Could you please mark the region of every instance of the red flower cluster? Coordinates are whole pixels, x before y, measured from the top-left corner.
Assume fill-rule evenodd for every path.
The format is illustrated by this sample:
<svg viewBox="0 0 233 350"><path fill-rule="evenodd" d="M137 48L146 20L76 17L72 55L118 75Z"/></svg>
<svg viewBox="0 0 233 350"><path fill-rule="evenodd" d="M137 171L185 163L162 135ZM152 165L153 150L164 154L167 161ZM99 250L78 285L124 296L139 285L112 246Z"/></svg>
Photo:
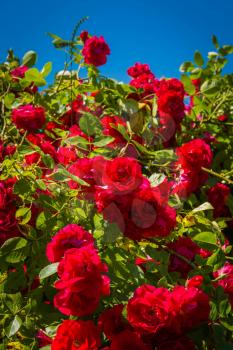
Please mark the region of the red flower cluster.
<svg viewBox="0 0 233 350"><path fill-rule="evenodd" d="M58 268L58 274L60 278L55 284L55 288L59 290L58 294L55 295L54 300L54 304L60 311L66 315L84 316L89 315L95 311L99 303L101 296L109 295L109 278L105 275L103 273L107 272L107 266L101 262L100 258L95 248L90 244L79 248L71 248L66 251L64 257L60 262Z"/></svg>
<svg viewBox="0 0 233 350"><path fill-rule="evenodd" d="M212 205L214 208L214 216L215 218L219 217L230 216L229 207L228 209L227 202L230 193L230 189L227 185L220 183L216 183L214 186L209 189L207 194L208 198L208 200Z"/></svg>
<svg viewBox="0 0 233 350"><path fill-rule="evenodd" d="M140 166L135 159L125 157L123 158L116 158L110 161L106 161L105 168L102 163L102 179L101 177L102 186L96 187L95 200L96 205L99 211L103 213L104 218L110 222L117 223L122 232L131 239L138 240L148 237L160 236L159 237L167 236L174 227L176 223L176 211L168 205L164 199L159 187L153 189L146 178L142 175Z"/></svg>
<svg viewBox="0 0 233 350"><path fill-rule="evenodd" d="M105 64L107 60L107 55L111 54L110 53L110 50L103 37L101 36L98 38L97 36L93 36L93 37L86 39L84 45L82 52L84 59L85 63L90 64L91 64L97 67Z"/></svg>
<svg viewBox="0 0 233 350"><path fill-rule="evenodd" d="M14 237L19 236L20 232L17 225L17 221L15 217L16 210L15 201L15 197L13 194L13 186L15 182L15 179L9 179L4 181L0 181L0 246L8 239Z"/></svg>
<svg viewBox="0 0 233 350"><path fill-rule="evenodd" d="M226 276L216 282L216 286L218 285L222 287L223 287L225 293L229 296L229 300L231 304L232 310L233 308L233 265L228 262L223 266L223 267L213 273L214 278L217 278L225 275Z"/></svg>
<svg viewBox="0 0 233 350"><path fill-rule="evenodd" d="M157 89L159 82L151 71L148 65L146 64L136 63L136 64L128 69L128 74L134 78L130 81L130 85L138 89L143 89L144 91L145 92L141 95L143 96L147 96L153 94L157 91Z"/></svg>
<svg viewBox="0 0 233 350"><path fill-rule="evenodd" d="M90 244L93 245L94 241L93 236L89 232L85 231L82 227L75 224L69 224L58 231L52 239L52 241L47 244L46 254L49 261L52 262L59 262L63 258L65 253L68 249L75 248L80 248L86 246Z"/></svg>
<svg viewBox="0 0 233 350"><path fill-rule="evenodd" d="M133 296L129 301L127 307L127 318L132 327L141 334L153 336L158 335L165 331L175 335L182 335L194 328L208 321L210 309L208 295L196 288L186 288L182 286L176 286L171 292L164 288L159 288L149 285L142 285L141 287L137 288Z"/></svg>
<svg viewBox="0 0 233 350"><path fill-rule="evenodd" d="M157 89L158 103L158 110L160 119L160 123L165 129L171 131L169 132L167 130L165 134L163 130L160 130L163 141L171 141L175 134L177 130L180 130L180 124L184 116L184 112L185 108L183 100L185 93L183 85L178 79L173 78L168 80L162 79L159 83L159 88Z"/></svg>
<svg viewBox="0 0 233 350"><path fill-rule="evenodd" d="M73 350L77 349L82 350L98 350L101 344L100 335L98 329L92 321L72 320L66 320L58 327L56 335L53 341L51 346L51 350Z"/></svg>
<svg viewBox="0 0 233 350"><path fill-rule="evenodd" d="M42 128L45 122L45 111L43 107L34 107L33 105L29 104L28 105L24 105L17 108L13 109L12 114L12 120L18 129L22 129L30 131L34 131L38 129Z"/></svg>
<svg viewBox="0 0 233 350"><path fill-rule="evenodd" d="M25 73L28 69L28 67L26 66L20 66L12 70L11 71L11 75L14 79L15 77L15 80L18 80L18 78L24 78L25 74Z"/></svg>
<svg viewBox="0 0 233 350"><path fill-rule="evenodd" d="M180 172L179 176L173 188L173 192L184 198L189 196L193 192L199 189L200 186L207 180L208 176L202 169L202 167L208 168L211 166L213 155L210 147L204 140L200 139L196 139L184 144L176 149L178 160L176 164L176 167Z"/></svg>
<svg viewBox="0 0 233 350"><path fill-rule="evenodd" d="M3 142L0 139L0 161L3 161L6 156L10 156L14 154L16 150L16 146L14 145L7 145L5 146Z"/></svg>

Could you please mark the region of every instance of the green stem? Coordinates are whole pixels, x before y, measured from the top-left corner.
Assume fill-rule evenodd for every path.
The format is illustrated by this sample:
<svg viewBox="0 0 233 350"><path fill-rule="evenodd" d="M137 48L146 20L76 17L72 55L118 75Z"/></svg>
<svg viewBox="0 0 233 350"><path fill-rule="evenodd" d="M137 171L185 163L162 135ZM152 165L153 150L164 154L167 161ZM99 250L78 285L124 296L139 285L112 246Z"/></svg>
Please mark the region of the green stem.
<svg viewBox="0 0 233 350"><path fill-rule="evenodd" d="M229 184L233 184L233 181L232 181L226 177L222 175L217 173L214 171L210 169L208 169L204 167L202 167L202 170L210 174L211 175L216 177L220 179L229 183Z"/></svg>

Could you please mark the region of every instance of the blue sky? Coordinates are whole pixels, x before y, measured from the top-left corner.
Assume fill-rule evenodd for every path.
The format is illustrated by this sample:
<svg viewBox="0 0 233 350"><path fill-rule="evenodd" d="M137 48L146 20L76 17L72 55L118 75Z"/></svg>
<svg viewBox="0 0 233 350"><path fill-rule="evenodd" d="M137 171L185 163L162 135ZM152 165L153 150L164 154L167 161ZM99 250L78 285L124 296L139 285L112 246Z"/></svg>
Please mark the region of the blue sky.
<svg viewBox="0 0 233 350"><path fill-rule="evenodd" d="M128 81L126 69L137 61L148 63L157 77L166 76L166 77L179 76L179 66L184 61L192 59L194 51L198 49L206 56L208 51L213 51L211 40L212 33L218 37L220 44L233 44L233 29L232 22L233 0L197 0L193 1L181 0L120 0L116 1L106 0L95 1L91 0L45 0L35 1L23 0L19 2L13 1L1 1L0 30L0 59L3 60L9 47L13 48L18 56L22 56L27 50L35 50L39 56L37 65L39 69L48 61L54 61L54 72L62 69L64 58L62 53L54 49L46 32L50 32L69 39L74 26L78 20L84 16L89 16L89 20L81 28L86 29L92 34L103 35L110 47L111 51L107 64L101 68L102 73L119 80ZM227 71L233 72L233 62L232 58Z"/></svg>

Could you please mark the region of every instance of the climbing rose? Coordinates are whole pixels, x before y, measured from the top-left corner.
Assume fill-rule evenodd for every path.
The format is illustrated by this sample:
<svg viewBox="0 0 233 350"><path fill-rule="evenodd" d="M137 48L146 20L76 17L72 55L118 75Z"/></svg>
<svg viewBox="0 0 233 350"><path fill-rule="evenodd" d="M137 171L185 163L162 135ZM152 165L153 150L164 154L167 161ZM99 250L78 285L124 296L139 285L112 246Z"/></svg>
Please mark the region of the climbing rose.
<svg viewBox="0 0 233 350"><path fill-rule="evenodd" d="M136 78L141 75L145 73L146 74L150 74L151 72L150 68L148 64L144 64L136 62L134 66L130 67L127 71L128 75L134 78Z"/></svg>
<svg viewBox="0 0 233 350"><path fill-rule="evenodd" d="M189 287L190 288L191 287L195 287L197 288L201 286L204 280L204 279L202 275L198 275L194 276L188 280L186 284L188 288Z"/></svg>
<svg viewBox="0 0 233 350"><path fill-rule="evenodd" d="M199 326L204 323L208 321L210 310L209 300L209 296L201 290L193 287L187 288L183 286L176 286L171 293L171 304L172 310L175 315L174 321L172 325L173 329L179 334L181 334L194 328Z"/></svg>
<svg viewBox="0 0 233 350"><path fill-rule="evenodd" d="M55 284L55 288L59 290L58 294L55 295L54 300L54 304L59 310L61 312L66 315L72 315L80 317L89 315L95 311L99 304L101 296L109 295L110 291L109 289L110 281L108 277L104 274L107 270L107 266L101 262L100 258L96 250L90 245L88 245L81 248L72 248L67 250L58 267L58 275L60 278Z"/></svg>
<svg viewBox="0 0 233 350"><path fill-rule="evenodd" d="M45 122L45 111L43 107L34 107L33 105L29 104L28 105L24 105L17 108L13 109L12 114L12 120L18 129L22 129L30 131L33 131L42 128Z"/></svg>
<svg viewBox="0 0 233 350"><path fill-rule="evenodd" d="M189 168L194 168L197 172L197 169L201 170L201 167L206 167L206 168L210 167L212 161L213 155L210 147L206 142L201 139L194 139L182 145L182 146L177 148L176 152L179 158L178 160L181 165L183 169Z"/></svg>
<svg viewBox="0 0 233 350"><path fill-rule="evenodd" d="M195 257L199 252L199 248L196 243L191 240L191 238L187 237L180 237L175 241L169 244L168 245L169 248L185 258L189 261L193 261ZM186 278L188 273L192 268L189 263L176 256L175 254L171 254L170 256L169 269L170 272L179 272L183 278Z"/></svg>
<svg viewBox="0 0 233 350"><path fill-rule="evenodd" d="M85 63L90 64L91 64L97 67L105 64L107 60L107 55L111 54L110 53L110 50L103 37L101 36L98 38L97 36L93 36L85 41L84 47L82 51L84 58Z"/></svg>
<svg viewBox="0 0 233 350"><path fill-rule="evenodd" d="M74 320L64 320L62 324L58 327L56 335L52 343L51 350L98 350L101 344L100 334L96 326L92 321Z"/></svg>
<svg viewBox="0 0 233 350"><path fill-rule="evenodd" d="M128 330L126 330L113 337L112 342L109 349L112 350L152 350L151 346L144 343L140 337L138 333Z"/></svg>
<svg viewBox="0 0 233 350"><path fill-rule="evenodd" d="M208 197L208 201L211 203L214 208L214 217L227 216L229 215L229 210L227 206L227 201L230 193L230 189L227 185L220 183L216 183L214 186L209 189L207 193Z"/></svg>
<svg viewBox="0 0 233 350"><path fill-rule="evenodd" d="M113 192L117 194L121 194L133 192L135 190L140 186L142 182L142 178L141 167L135 159L126 157L118 157L107 162L106 165L105 170L103 173L102 180L103 184L109 188Z"/></svg>
<svg viewBox="0 0 233 350"><path fill-rule="evenodd" d="M124 320L122 313L124 306L123 304L119 304L105 310L100 316L98 321L98 325L99 329L103 330L104 333L107 338L111 340L113 336L117 335L128 327L126 320Z"/></svg>
<svg viewBox="0 0 233 350"><path fill-rule="evenodd" d="M66 251L71 248L80 248L89 244L94 245L94 240L91 234L86 231L80 226L76 224L69 224L58 231L52 239L52 241L47 244L46 254L49 261L52 262L56 262L60 261Z"/></svg>
<svg viewBox="0 0 233 350"><path fill-rule="evenodd" d="M127 307L127 319L134 329L139 331L142 333L146 333L153 334L158 331L163 327L170 323L170 302L169 304L170 293L167 289L163 288L157 288L153 286L145 284L135 290L133 297L129 301Z"/></svg>
<svg viewBox="0 0 233 350"><path fill-rule="evenodd" d="M227 262L223 267L213 273L214 278L217 278L223 276L221 275L225 275L226 276L216 282L216 286L217 285L221 286L224 290L225 293L229 296L229 300L231 304L232 310L233 308L233 265Z"/></svg>

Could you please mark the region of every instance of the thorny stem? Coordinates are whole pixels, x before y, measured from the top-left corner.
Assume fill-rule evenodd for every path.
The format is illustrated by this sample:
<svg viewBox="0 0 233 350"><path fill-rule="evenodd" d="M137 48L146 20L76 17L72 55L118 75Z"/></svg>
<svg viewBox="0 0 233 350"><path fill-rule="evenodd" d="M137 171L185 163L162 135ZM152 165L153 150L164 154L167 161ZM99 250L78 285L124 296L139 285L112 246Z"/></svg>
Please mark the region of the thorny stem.
<svg viewBox="0 0 233 350"><path fill-rule="evenodd" d="M214 171L210 169L208 169L204 167L202 167L202 170L212 175L213 176L214 176L221 179L222 180L223 180L229 183L229 184L233 184L233 181L232 181L226 177L222 175L217 173Z"/></svg>

